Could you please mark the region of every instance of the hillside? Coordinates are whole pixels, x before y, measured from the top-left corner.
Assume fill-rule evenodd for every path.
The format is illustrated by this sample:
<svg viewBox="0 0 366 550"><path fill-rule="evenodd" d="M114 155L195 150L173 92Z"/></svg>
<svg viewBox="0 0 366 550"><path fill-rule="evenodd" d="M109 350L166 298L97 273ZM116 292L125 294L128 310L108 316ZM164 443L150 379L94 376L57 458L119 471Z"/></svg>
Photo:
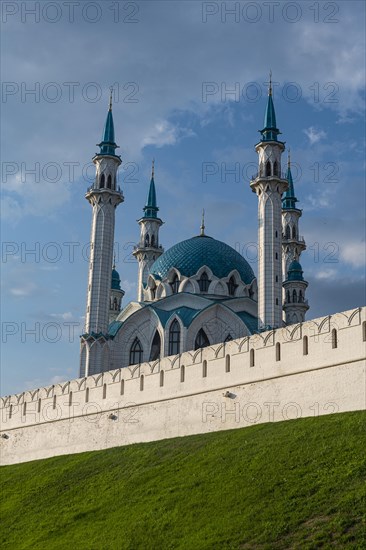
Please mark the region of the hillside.
<svg viewBox="0 0 366 550"><path fill-rule="evenodd" d="M365 436L366 412L356 412L255 426L241 429L59 457L1 468L1 548L14 550L29 549L33 550L74 548L78 550L169 549L269 549L366 548L365 523Z"/></svg>

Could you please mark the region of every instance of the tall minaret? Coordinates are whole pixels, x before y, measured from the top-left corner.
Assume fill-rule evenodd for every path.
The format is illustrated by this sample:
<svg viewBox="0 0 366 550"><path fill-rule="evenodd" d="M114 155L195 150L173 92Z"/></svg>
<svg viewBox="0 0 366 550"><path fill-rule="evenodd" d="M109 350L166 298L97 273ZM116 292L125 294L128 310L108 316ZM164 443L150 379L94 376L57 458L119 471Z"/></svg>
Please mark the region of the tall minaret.
<svg viewBox="0 0 366 550"><path fill-rule="evenodd" d="M81 357L80 376L87 376L105 370L102 349L108 338L110 299L114 241L115 215L115 209L124 199L123 195L117 184L117 170L122 161L115 153L116 148L112 110L112 91L102 142L98 145L101 151L96 154L92 160L96 166L96 178L92 187L87 190L86 197L92 207L92 222L90 242L91 243L85 325L85 332L81 339ZM100 343L99 347L94 344Z"/></svg>
<svg viewBox="0 0 366 550"><path fill-rule="evenodd" d="M144 214L142 218L138 220L140 227L140 240L133 253L139 262L138 275L138 294L137 298L139 302L144 301L144 287L146 284L149 271L155 260L164 252L163 248L159 245L159 230L163 222L157 215L159 209L157 206L156 193L154 179L154 160L152 163L152 171L149 191L146 205L144 208Z"/></svg>
<svg viewBox="0 0 366 550"><path fill-rule="evenodd" d="M288 188L282 200L282 230L283 266L283 277L286 279L290 263L294 260L298 261L302 252L307 248L304 239L299 234L299 219L302 215L302 211L296 207L297 198L295 197L293 181L291 170L290 155L290 150L288 153L288 165L286 178L288 182Z"/></svg>
<svg viewBox="0 0 366 550"><path fill-rule="evenodd" d="M281 210L281 197L288 187L288 182L281 174L281 155L285 148L285 144L277 139L279 132L276 125L276 120L272 94L272 83L270 74L269 92L263 130L260 131L262 139L255 147L259 157L259 167L258 174L249 184L258 197L258 243L259 247L258 262L258 326L259 330L282 327L282 235Z"/></svg>

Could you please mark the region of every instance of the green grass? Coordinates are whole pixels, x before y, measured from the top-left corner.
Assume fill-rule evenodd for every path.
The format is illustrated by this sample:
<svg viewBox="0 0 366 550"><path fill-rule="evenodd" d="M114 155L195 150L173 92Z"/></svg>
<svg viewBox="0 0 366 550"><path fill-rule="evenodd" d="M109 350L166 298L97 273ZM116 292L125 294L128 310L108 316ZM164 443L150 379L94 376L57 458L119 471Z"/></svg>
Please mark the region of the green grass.
<svg viewBox="0 0 366 550"><path fill-rule="evenodd" d="M261 425L241 429L59 457L1 468L1 532L0 549L64 550L149 549L272 549L366 548L365 523L365 442L366 412L356 412Z"/></svg>

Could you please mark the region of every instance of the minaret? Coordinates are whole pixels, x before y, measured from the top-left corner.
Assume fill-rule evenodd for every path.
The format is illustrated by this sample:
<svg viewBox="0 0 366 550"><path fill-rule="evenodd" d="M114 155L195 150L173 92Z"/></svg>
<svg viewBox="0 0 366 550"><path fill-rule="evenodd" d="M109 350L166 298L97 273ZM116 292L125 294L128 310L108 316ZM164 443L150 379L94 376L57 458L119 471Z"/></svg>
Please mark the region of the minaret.
<svg viewBox="0 0 366 550"><path fill-rule="evenodd" d="M121 310L122 306L122 300L125 293L121 288L120 284L121 282L119 274L117 270L116 271L115 258L112 268L111 287L110 298L109 319L109 323L112 323L118 316Z"/></svg>
<svg viewBox="0 0 366 550"><path fill-rule="evenodd" d="M285 315L285 321L287 325L293 324L305 321L305 316L306 312L309 308L308 302L305 298L305 293L308 283L303 278L303 273L301 265L297 260L294 260L290 263L286 279L283 284L285 296L283 308Z"/></svg>
<svg viewBox="0 0 366 550"><path fill-rule="evenodd" d="M293 181L291 170L290 155L290 150L288 153L288 162L286 178L288 182L288 188L282 200L282 225L283 271L283 275L286 279L290 263L294 260L299 261L300 255L306 248L304 238L299 235L299 219L302 215L302 211L296 207L297 198L295 197Z"/></svg>
<svg viewBox="0 0 366 550"><path fill-rule="evenodd" d="M159 230L163 222L157 215L158 211L154 178L154 160L152 163L152 171L148 196L146 205L144 208L144 214L142 218L138 220L140 227L140 240L133 253L137 259L139 264L138 271L138 291L137 300L140 302L144 301L144 288L146 284L149 271L155 260L164 252L163 248L159 245Z"/></svg>
<svg viewBox="0 0 366 550"><path fill-rule="evenodd" d="M105 370L109 366L104 364L102 348L108 339L109 313L114 240L115 216L115 209L124 199L123 195L117 184L117 170L122 161L115 153L116 148L112 110L112 92L102 142L98 145L101 151L96 154L92 160L96 166L96 179L85 195L92 207L92 222L90 242L91 243L85 325L85 332L81 339L81 359L80 376L87 376ZM100 343L99 348L95 343Z"/></svg>
<svg viewBox="0 0 366 550"><path fill-rule="evenodd" d="M278 139L279 130L277 128L274 106L272 96L271 74L270 79L268 99L264 122L264 128L260 131L262 138L255 148L259 156L259 169L257 174L249 184L258 197L258 243L259 247L258 262L258 330L263 330L282 326L282 237L281 210L281 197L288 187L288 182L281 174L281 157L286 145Z"/></svg>

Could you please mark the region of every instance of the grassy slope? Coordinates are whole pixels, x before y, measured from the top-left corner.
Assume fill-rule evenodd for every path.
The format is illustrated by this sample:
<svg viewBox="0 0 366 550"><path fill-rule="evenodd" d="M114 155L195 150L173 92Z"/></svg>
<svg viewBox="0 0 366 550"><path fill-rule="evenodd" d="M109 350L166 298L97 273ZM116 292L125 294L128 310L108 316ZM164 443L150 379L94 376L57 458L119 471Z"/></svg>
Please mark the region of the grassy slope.
<svg viewBox="0 0 366 550"><path fill-rule="evenodd" d="M43 460L1 468L1 548L15 550L67 549L69 545L76 550L133 549L212 549L220 548L265 549L366 548L365 521L362 517L365 513L365 436L366 412L358 412L254 426L249 428L136 445Z"/></svg>

